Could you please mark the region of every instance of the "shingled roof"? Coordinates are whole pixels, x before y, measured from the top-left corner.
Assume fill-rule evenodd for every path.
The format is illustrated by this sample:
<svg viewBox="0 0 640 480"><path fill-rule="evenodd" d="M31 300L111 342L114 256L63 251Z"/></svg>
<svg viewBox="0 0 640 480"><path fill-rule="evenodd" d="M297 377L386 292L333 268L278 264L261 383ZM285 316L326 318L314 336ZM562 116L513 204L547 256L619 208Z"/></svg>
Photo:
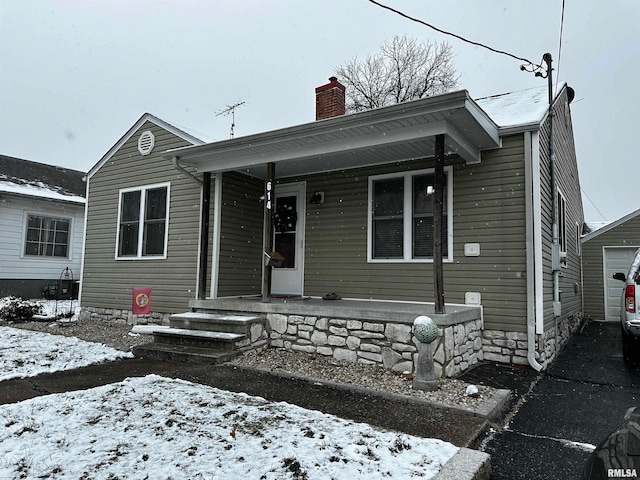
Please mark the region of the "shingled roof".
<svg viewBox="0 0 640 480"><path fill-rule="evenodd" d="M3 155L0 155L0 182L9 187L12 183L17 187L34 187L44 192L49 191L57 197L85 197L86 189L86 183L82 180L86 173L80 171L36 162ZM10 192L19 192L15 189L4 189ZM36 196L48 196L40 194Z"/></svg>

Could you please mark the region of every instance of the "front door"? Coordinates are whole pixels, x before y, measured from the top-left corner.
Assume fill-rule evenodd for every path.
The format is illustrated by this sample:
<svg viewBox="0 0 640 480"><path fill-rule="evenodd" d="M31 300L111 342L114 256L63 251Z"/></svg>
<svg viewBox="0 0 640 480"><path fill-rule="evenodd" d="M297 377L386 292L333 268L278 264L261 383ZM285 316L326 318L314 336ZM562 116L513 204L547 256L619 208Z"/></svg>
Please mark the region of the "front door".
<svg viewBox="0 0 640 480"><path fill-rule="evenodd" d="M280 266L272 268L272 278L271 293L275 295L302 295L303 289L304 243L305 197L305 184L301 182L276 186L274 221L274 250L283 256L284 260Z"/></svg>

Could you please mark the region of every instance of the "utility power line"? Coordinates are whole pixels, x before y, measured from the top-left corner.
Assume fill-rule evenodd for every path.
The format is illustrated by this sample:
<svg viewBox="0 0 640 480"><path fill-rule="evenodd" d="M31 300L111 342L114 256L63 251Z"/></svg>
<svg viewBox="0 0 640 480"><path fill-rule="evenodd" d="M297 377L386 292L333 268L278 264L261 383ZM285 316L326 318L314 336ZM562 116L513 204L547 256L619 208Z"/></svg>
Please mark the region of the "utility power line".
<svg viewBox="0 0 640 480"><path fill-rule="evenodd" d="M457 39L475 46L481 47L498 54L504 55L526 63L528 65L520 67L524 70L531 72L535 72L543 69L544 67L540 64L536 64L526 58L517 56L508 52L491 47L481 43L473 41L454 33L446 31L424 21L420 19L411 16L401 11L389 6L383 4L375 0L368 0L369 2L382 8L388 10L414 22L424 25L436 31L445 35L451 36Z"/></svg>

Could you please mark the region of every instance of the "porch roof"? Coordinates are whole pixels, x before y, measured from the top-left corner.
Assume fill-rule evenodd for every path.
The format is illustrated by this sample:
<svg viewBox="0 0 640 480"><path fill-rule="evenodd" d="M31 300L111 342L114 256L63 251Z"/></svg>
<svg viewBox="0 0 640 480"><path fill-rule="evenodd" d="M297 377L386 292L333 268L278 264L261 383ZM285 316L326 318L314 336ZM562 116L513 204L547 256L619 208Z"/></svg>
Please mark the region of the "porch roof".
<svg viewBox="0 0 640 480"><path fill-rule="evenodd" d="M445 153L458 155L469 163L480 163L482 150L493 149L500 145L498 126L470 97L466 89L445 94L295 126L232 139L166 151L163 156L168 159L178 157L181 164L193 166L202 172L240 171L261 178L265 177L267 163L276 163L277 177L283 177L360 167L434 156L435 135L445 134Z"/></svg>

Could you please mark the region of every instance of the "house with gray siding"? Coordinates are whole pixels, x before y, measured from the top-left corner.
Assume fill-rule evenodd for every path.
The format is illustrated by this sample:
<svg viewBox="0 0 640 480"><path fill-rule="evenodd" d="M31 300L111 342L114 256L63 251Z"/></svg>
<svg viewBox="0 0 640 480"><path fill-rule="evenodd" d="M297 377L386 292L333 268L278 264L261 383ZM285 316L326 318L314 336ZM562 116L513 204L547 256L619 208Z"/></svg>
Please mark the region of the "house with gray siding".
<svg viewBox="0 0 640 480"><path fill-rule="evenodd" d="M612 278L615 272L627 272L634 258L636 250L640 247L640 208L619 219L585 235L582 239L582 258L584 301L584 316L595 320L620 321L620 300L624 283Z"/></svg>
<svg viewBox="0 0 640 480"><path fill-rule="evenodd" d="M74 294L75 282L80 276L84 222L85 195L84 172L7 156L0 154L0 265L0 297L10 295L26 298L41 298L45 293L45 287L50 286L46 292L55 298Z"/></svg>
<svg viewBox="0 0 640 480"><path fill-rule="evenodd" d="M133 323L164 322L167 336L179 329L230 330L208 323L219 312L253 315L235 344L239 349L269 346L354 361L378 363L395 370L412 370L417 350L411 324L418 315L429 315L437 322L440 334L433 347L438 375L454 376L482 359L544 368L581 319L582 305L580 245L583 217L570 110L573 90L565 84L554 97L551 110L545 86L476 100L463 90L349 115L344 115L344 86L334 77L316 90L316 122L210 143L181 145L190 141L155 124L139 125L90 173L82 304L86 316L123 316ZM142 188L167 190L166 208L151 215L165 220L164 250L159 239L152 255L145 255L144 212L131 216L122 209L129 190L146 194ZM131 314L131 290L135 286L153 286L150 317ZM144 129L166 140L146 157L137 149ZM127 243L138 234L138 244Z"/></svg>

